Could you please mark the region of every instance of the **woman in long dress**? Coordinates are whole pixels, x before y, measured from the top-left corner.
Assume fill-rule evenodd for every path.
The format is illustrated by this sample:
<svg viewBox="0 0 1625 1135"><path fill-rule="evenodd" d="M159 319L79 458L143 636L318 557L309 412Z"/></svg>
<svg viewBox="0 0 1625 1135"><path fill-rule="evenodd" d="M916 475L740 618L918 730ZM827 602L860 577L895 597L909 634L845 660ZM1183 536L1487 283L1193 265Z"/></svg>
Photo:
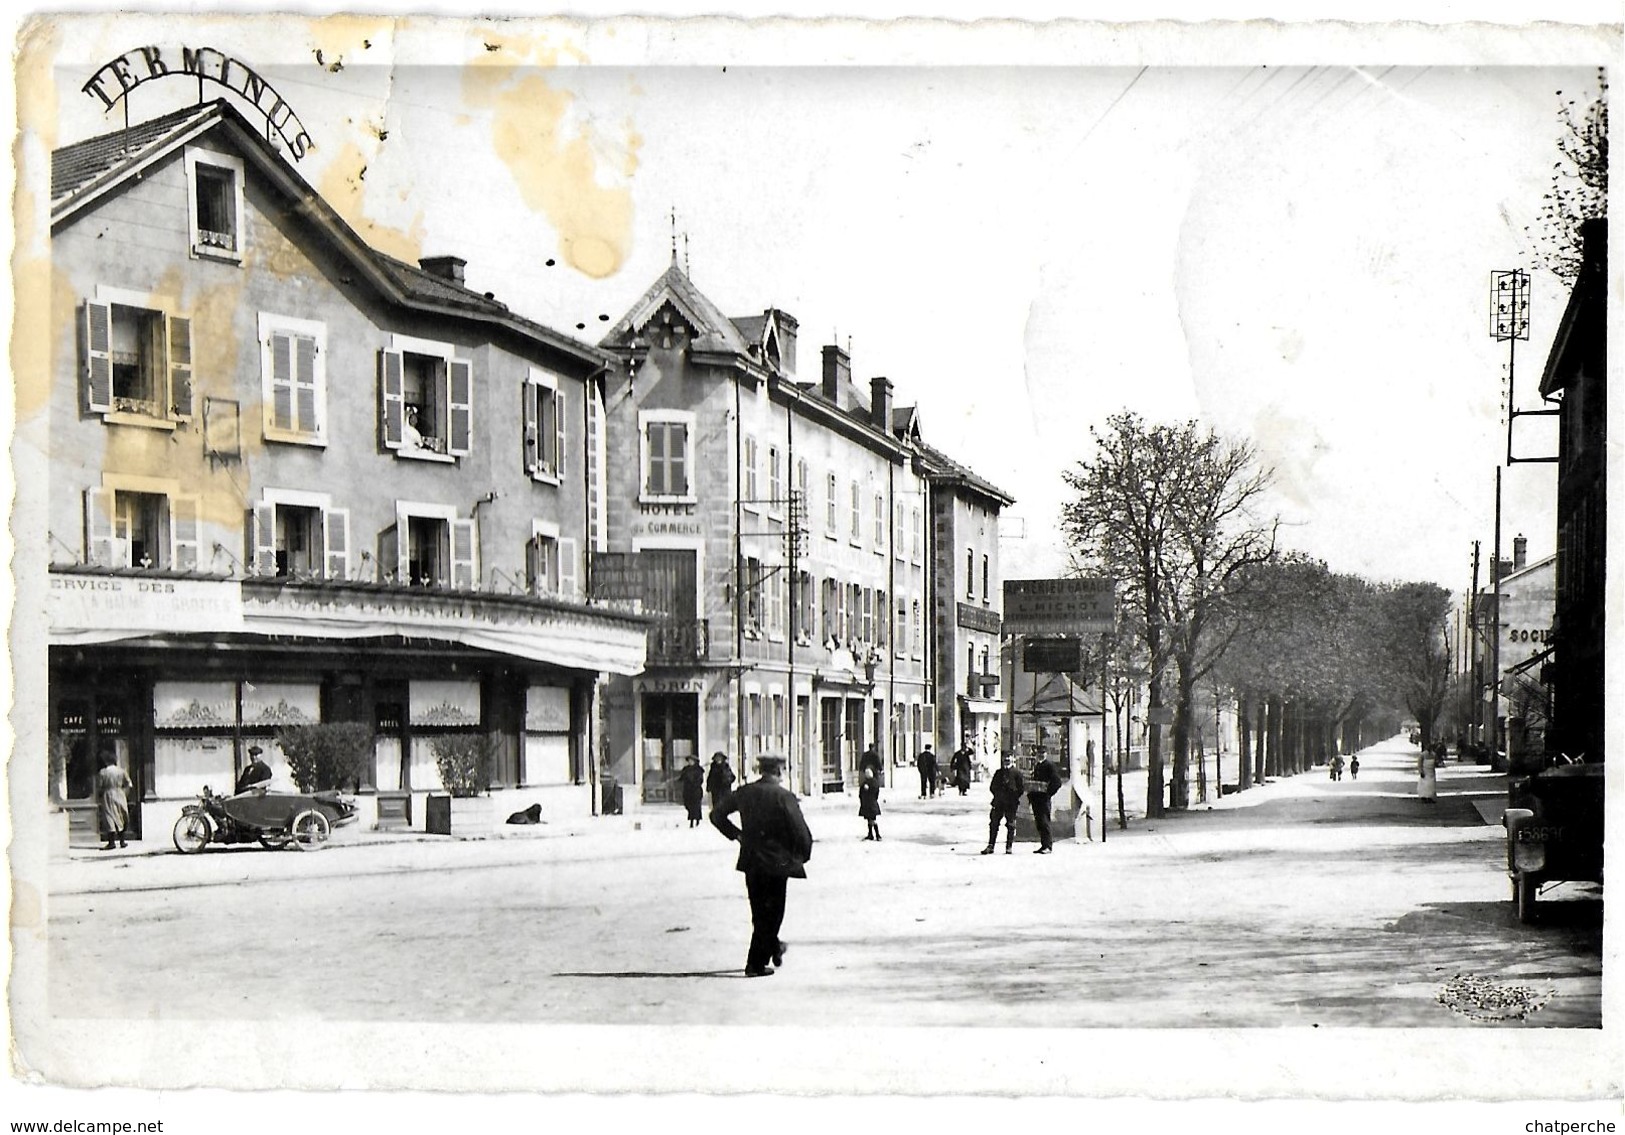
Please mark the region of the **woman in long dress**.
<svg viewBox="0 0 1625 1135"><path fill-rule="evenodd" d="M112 850L116 843L119 848L126 847L125 834L129 820L127 792L134 786L126 772L118 766L115 755L107 752L102 758L102 766L97 775L95 791L99 822L105 843L102 850Z"/></svg>

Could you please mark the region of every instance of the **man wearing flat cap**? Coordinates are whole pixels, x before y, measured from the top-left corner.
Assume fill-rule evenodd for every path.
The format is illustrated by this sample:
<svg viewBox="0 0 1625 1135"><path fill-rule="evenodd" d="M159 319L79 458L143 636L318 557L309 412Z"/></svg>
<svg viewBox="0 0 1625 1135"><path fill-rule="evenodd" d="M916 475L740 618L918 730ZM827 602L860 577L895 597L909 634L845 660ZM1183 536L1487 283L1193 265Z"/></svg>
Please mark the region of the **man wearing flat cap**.
<svg viewBox="0 0 1625 1135"><path fill-rule="evenodd" d="M758 779L740 786L716 804L710 814L711 823L728 838L741 844L736 868L744 874L752 915L753 931L746 959L745 973L748 977L771 976L770 964L781 967L786 946L778 937L784 914L788 878L806 878L804 865L812 855L812 838L795 795L780 784L782 758L765 756L757 759ZM728 818L736 811L741 819L737 826Z"/></svg>
<svg viewBox="0 0 1625 1135"><path fill-rule="evenodd" d="M268 765L261 759L262 749L255 744L247 749L249 759L238 778L235 788L237 795L264 784L272 779L272 773Z"/></svg>

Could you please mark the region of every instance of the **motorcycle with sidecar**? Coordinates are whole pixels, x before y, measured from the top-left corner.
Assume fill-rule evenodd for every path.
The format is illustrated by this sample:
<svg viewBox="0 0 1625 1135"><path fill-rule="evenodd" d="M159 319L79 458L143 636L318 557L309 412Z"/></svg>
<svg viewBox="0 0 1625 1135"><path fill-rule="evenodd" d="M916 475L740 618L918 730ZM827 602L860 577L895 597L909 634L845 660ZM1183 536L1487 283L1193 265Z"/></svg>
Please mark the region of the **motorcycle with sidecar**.
<svg viewBox="0 0 1625 1135"><path fill-rule="evenodd" d="M288 792L258 786L233 796L216 795L206 785L197 803L185 805L173 829L173 843L179 852L192 855L212 844L232 844L256 842L272 850L290 846L300 850L318 850L326 844L333 829L356 821L358 805L354 797L336 791Z"/></svg>
<svg viewBox="0 0 1625 1135"><path fill-rule="evenodd" d="M1507 869L1512 881L1512 896L1518 919L1526 923L1534 921L1537 896L1544 885L1566 881L1603 882L1603 858L1605 765L1573 763L1543 768L1526 778L1513 778L1503 821L1507 834Z"/></svg>

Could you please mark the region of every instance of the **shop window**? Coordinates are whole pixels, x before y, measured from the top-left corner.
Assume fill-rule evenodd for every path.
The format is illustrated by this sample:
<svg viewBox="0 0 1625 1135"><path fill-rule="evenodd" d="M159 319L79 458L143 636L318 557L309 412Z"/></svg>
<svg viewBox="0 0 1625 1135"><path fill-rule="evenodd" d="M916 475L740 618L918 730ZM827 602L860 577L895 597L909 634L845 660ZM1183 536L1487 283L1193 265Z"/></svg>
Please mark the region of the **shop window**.
<svg viewBox="0 0 1625 1135"><path fill-rule="evenodd" d="M325 439L325 324L262 313L258 316L262 366L263 432L267 440L302 443L322 443Z"/></svg>
<svg viewBox="0 0 1625 1135"><path fill-rule="evenodd" d="M168 314L144 296L112 289L98 289L97 299L85 302L84 311L86 406L89 411L103 414L112 423L167 424L192 417L192 350L189 319Z"/></svg>
<svg viewBox="0 0 1625 1135"><path fill-rule="evenodd" d="M294 499L276 499L283 494L267 489L267 499L251 509L249 527L250 570L254 575L280 578L344 580L350 577L349 511L329 508L323 496L316 494L286 494Z"/></svg>
<svg viewBox="0 0 1625 1135"><path fill-rule="evenodd" d="M108 487L85 491L86 559L89 564L110 567L192 571L198 568L200 500L199 496Z"/></svg>
<svg viewBox="0 0 1625 1135"><path fill-rule="evenodd" d="M189 148L184 160L187 176L191 252L194 257L240 262L242 253L244 167L241 161L233 156Z"/></svg>
<svg viewBox="0 0 1625 1135"><path fill-rule="evenodd" d="M694 490L691 471L694 466L694 433L695 415L688 412L640 412L640 429L642 456L642 501L694 501Z"/></svg>
<svg viewBox="0 0 1625 1135"><path fill-rule="evenodd" d="M472 451L472 369L469 361L454 358L451 345L394 336L394 346L380 352L380 378L382 389L384 445L399 456L433 460L453 460Z"/></svg>
<svg viewBox="0 0 1625 1135"><path fill-rule="evenodd" d="M524 383L523 416L525 469L531 477L556 483L562 477L565 457L565 394L557 388L555 377L533 369Z"/></svg>

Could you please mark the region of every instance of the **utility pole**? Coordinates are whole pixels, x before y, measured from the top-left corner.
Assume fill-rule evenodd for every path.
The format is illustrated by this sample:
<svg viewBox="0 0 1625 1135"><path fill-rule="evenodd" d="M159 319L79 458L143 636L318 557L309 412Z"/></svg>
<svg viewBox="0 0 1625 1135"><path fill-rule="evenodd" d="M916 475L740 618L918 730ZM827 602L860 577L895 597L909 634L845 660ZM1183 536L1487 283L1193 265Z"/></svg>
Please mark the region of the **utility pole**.
<svg viewBox="0 0 1625 1135"><path fill-rule="evenodd" d="M1482 674L1480 666L1480 650L1479 571L1480 541L1473 541L1472 582L1469 597L1469 624L1471 648L1468 664L1471 677L1471 735L1476 746L1482 741L1482 711L1483 695Z"/></svg>
<svg viewBox="0 0 1625 1135"><path fill-rule="evenodd" d="M1496 760L1500 744L1500 641L1501 613L1499 608L1501 569L1502 468L1519 460L1512 453L1513 425L1516 418L1523 415L1515 408L1515 350L1518 339L1528 340L1530 331L1529 274L1520 269L1492 272L1491 289L1491 332L1494 340L1510 344L1505 399L1507 434L1505 461L1496 463L1494 537L1489 577L1492 591L1490 637L1491 665L1488 677L1490 685L1489 741L1492 767ZM1556 410L1528 411L1529 416L1551 415ZM1556 460L1537 458L1526 460Z"/></svg>

